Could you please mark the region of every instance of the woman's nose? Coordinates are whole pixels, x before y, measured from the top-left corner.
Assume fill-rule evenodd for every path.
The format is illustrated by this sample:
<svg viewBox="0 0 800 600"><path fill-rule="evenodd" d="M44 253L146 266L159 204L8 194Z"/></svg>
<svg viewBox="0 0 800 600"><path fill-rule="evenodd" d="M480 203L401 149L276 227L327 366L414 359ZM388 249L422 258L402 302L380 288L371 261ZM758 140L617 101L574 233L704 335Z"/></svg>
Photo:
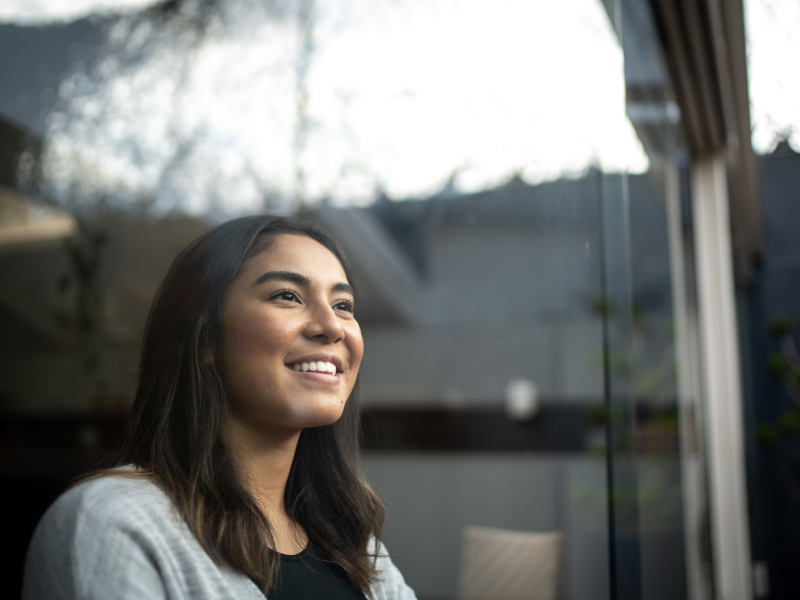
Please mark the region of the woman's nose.
<svg viewBox="0 0 800 600"><path fill-rule="evenodd" d="M312 338L323 338L329 343L334 343L340 341L344 338L344 330L338 317L333 309L327 303L312 310L304 332L307 337Z"/></svg>

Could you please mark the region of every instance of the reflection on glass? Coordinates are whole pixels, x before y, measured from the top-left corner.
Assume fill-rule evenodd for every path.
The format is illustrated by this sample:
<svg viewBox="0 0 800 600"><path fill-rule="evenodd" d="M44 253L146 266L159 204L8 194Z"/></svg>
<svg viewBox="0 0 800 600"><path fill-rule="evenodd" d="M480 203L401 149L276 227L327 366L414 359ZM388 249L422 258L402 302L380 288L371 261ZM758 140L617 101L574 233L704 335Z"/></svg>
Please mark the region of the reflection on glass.
<svg viewBox="0 0 800 600"><path fill-rule="evenodd" d="M602 6L594 0L552 4L509 1L501 2L326 2L303 0L263 3L238 0L213 3L175 2L109 21L103 45L60 83L58 104L48 118L47 180L51 194L66 201L68 180L126 202L155 203L158 209L244 211L301 201L369 202L378 188L395 198L430 194L448 182L468 192L498 185L516 173L531 183L580 173L592 164L607 170L643 170L649 164L623 111L622 55Z"/></svg>
<svg viewBox="0 0 800 600"><path fill-rule="evenodd" d="M631 4L578 0L565 2L421 0L388 1L238 0L208 2L182 0L84 23L92 35L72 42L70 69L39 95L45 140L20 161L20 187L76 215L78 232L68 253L54 247L40 254L0 255L0 266L13 275L0 294L35 297L22 282L39 276L44 293L29 304L40 309L59 350L6 360L1 367L10 382L49 367L57 382L7 394L14 407L106 409L125 403L135 348L156 285L176 248L210 222L248 211L295 213L317 220L342 240L353 263L361 295L357 314L368 347L362 372L365 471L389 508L385 542L419 598L455 598L459 592L463 530L469 526L565 534L559 578L562 599L684 598L683 476L678 432L685 416L676 376L666 210L678 197L674 161L677 114L647 16ZM79 339L85 361L60 349L61 336ZM27 115L31 97L19 98L17 115ZM697 487L693 516L701 515L702 495Z"/></svg>

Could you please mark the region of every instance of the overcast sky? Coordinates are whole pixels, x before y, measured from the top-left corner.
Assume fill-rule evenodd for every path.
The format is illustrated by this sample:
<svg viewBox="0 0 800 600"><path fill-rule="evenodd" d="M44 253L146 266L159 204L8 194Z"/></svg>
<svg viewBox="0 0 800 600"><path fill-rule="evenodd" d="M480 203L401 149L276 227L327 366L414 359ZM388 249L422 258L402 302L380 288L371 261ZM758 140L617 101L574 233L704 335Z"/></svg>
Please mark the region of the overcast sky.
<svg viewBox="0 0 800 600"><path fill-rule="evenodd" d="M531 183L580 174L594 164L608 171L644 172L649 162L626 114L622 51L599 0L563 0L556 3L525 0L317 0L313 26L313 50L304 85L307 92L302 143L298 144L298 51L301 33L296 21L265 14L270 3L232 0L224 4L224 29L206 36L200 45L184 44L178 35L152 28L131 31L124 19L110 28L111 49L147 38L144 59L131 66L120 59L124 52L105 50L89 77L79 69L61 82L58 93L61 102L48 118L49 170L55 180L88 182L102 172L114 190L129 189L158 194L160 205L175 203L203 212L211 202L237 203L242 211L256 209L265 196L352 203L370 203L379 189L394 198L420 197L439 191L451 177L458 189L467 192L497 186L517 173Z"/></svg>
<svg viewBox="0 0 800 600"><path fill-rule="evenodd" d="M744 0L748 41L749 73L754 147L760 152L770 151L777 137L793 131L793 146L800 151L800 78L797 74L800 63L800 3L796 0ZM94 13L136 9L153 4L155 0L4 0L0 5L0 22L24 24L38 24L72 20Z"/></svg>
<svg viewBox="0 0 800 600"><path fill-rule="evenodd" d="M746 20L748 44L750 97L754 148L761 153L771 151L777 139L791 134L790 142L796 151L800 151L800 0L745 0Z"/></svg>
<svg viewBox="0 0 800 600"><path fill-rule="evenodd" d="M23 25L36 24L46 24L56 22L67 22L93 14L104 13L117 13L128 10L134 10L154 4L155 0L4 0L0 5L0 22L11 22Z"/></svg>
<svg viewBox="0 0 800 600"><path fill-rule="evenodd" d="M152 58L120 75L114 55L103 60L109 77L89 94L85 74L77 71L63 82L57 94L66 102L47 119L53 158L71 156L71 167L101 164L113 181L135 189L157 186L165 201L186 202L196 211L206 210L209 196L236 198L242 211L256 209L265 195L323 197L346 203L371 201L378 187L394 198L433 194L453 174L459 190L472 191L496 185L517 172L531 183L580 172L594 163L609 171L643 172L649 163L625 114L622 53L599 0L532 1L528 0L316 0L313 58L305 79L309 99L302 145L297 145L296 57L299 40L296 25L249 17L247 11L231 12L229 35L210 37L186 64L179 44L153 51ZM800 3L796 0L747 0L746 8L754 148L769 152L780 135L792 135L793 146L800 150L800 79L795 75L800 59ZM92 13L139 9L153 0L5 0L0 6L0 21L27 24L66 22ZM179 159L185 168L163 175L176 161L175 147L192 145ZM235 0L230 6L259 6L246 0Z"/></svg>

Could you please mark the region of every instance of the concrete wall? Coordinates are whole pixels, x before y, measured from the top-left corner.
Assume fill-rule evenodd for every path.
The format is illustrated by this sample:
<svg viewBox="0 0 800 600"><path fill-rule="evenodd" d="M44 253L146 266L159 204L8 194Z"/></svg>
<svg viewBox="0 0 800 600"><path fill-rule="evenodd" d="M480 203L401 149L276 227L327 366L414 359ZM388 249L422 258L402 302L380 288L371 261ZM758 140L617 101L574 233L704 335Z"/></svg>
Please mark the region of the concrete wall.
<svg viewBox="0 0 800 600"><path fill-rule="evenodd" d="M457 594L462 530L469 525L544 532L559 530L565 532L567 541L563 562L561 598L565 600L606 600L609 596L608 535L606 469L603 455L480 453L366 453L363 459L363 470L386 504L387 514L384 541L398 567L421 600L455 598ZM675 600L683 596L685 575L682 549L683 541L681 505L680 469L675 457L641 457L639 463L639 530L642 553L643 582L642 597L648 600Z"/></svg>
<svg viewBox="0 0 800 600"><path fill-rule="evenodd" d="M421 454L367 454L363 466L368 478L386 503L388 516L385 531L385 542L400 570L422 600L456 598L462 531L468 524L528 531L564 531L567 535L562 597L571 600L603 600L608 598L608 548L606 508L605 466L602 459L563 455Z"/></svg>

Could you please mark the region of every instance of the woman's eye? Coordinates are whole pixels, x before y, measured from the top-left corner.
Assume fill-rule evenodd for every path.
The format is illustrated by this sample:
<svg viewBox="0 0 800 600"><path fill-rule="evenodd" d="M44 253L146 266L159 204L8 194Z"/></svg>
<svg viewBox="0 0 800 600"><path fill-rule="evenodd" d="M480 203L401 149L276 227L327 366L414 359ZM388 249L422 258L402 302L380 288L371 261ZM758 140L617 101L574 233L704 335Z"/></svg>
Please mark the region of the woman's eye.
<svg viewBox="0 0 800 600"><path fill-rule="evenodd" d="M334 310L342 310L350 313L354 313L355 306L353 302L349 300L342 300L333 305Z"/></svg>
<svg viewBox="0 0 800 600"><path fill-rule="evenodd" d="M296 293L290 290L283 290L278 292L272 296L272 299L276 299L281 300L292 302L298 302L298 297Z"/></svg>

